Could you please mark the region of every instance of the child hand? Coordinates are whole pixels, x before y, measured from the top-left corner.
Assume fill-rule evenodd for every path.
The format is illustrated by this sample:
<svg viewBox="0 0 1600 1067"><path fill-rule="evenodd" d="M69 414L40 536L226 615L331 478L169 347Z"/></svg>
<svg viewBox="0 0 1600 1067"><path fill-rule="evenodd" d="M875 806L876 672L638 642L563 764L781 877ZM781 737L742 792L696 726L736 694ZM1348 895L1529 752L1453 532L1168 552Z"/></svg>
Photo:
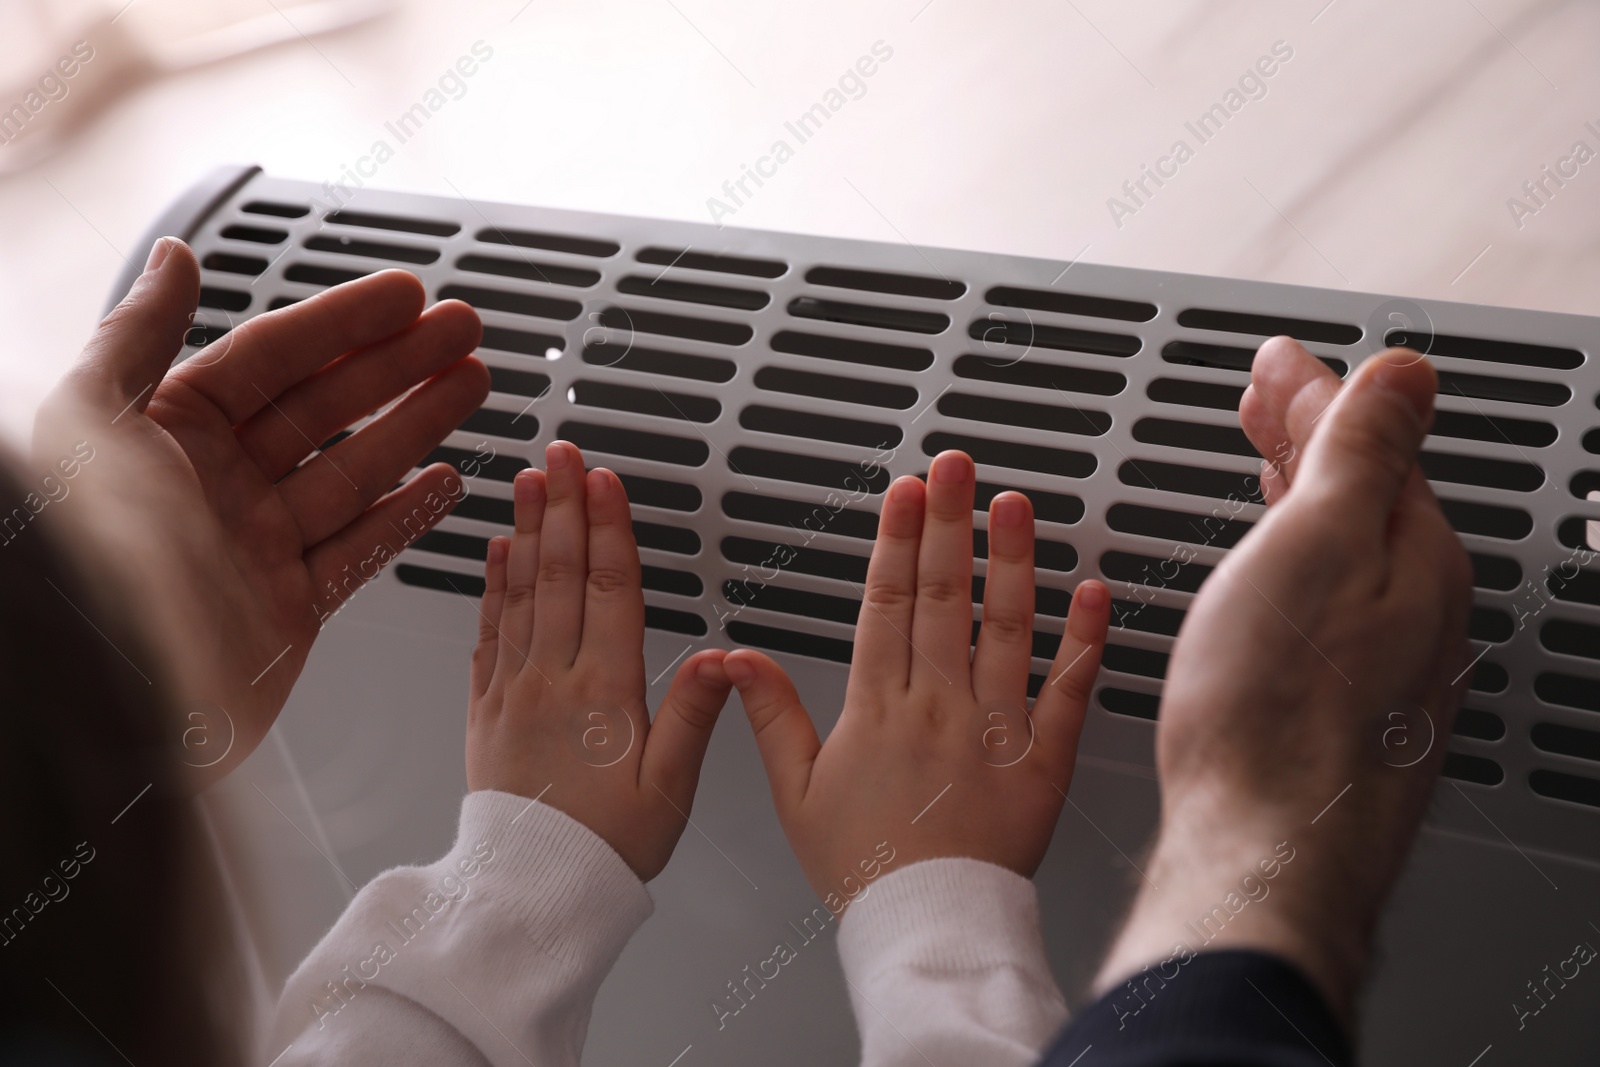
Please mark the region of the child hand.
<svg viewBox="0 0 1600 1067"><path fill-rule="evenodd" d="M974 468L968 455L947 451L933 460L928 485L914 477L899 478L886 493L857 627L853 661L843 712L823 745L789 678L771 658L752 650L733 650L722 663L726 675L738 686L767 771L779 819L811 886L835 914L892 858L899 865L942 856L979 858L1031 877L1045 854L1071 778L1079 732L1103 648L1109 617L1109 592L1095 580L1079 585L1051 674L1029 716L1025 709L1034 617L1033 519L1030 502L1019 492L1000 493L990 506L990 558L977 651L971 653Z"/></svg>
<svg viewBox="0 0 1600 1067"><path fill-rule="evenodd" d="M707 743L730 686L721 667L724 650L703 650L682 663L652 723L645 703L644 616L640 566L626 493L615 474L600 467L585 474L582 453L570 443L554 442L546 450L547 471L523 470L514 483L515 534L490 541L478 644L473 654L466 756L470 790L499 790L541 800L584 824L611 845L643 881L663 870L686 824Z"/></svg>

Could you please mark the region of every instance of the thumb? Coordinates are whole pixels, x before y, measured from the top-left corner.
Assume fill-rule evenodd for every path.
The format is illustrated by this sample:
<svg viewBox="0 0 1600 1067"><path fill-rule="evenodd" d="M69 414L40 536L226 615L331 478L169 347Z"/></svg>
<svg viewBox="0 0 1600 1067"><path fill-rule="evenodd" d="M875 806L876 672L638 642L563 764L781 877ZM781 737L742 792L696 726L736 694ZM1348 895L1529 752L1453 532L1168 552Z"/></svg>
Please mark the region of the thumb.
<svg viewBox="0 0 1600 1067"><path fill-rule="evenodd" d="M120 411L127 405L142 412L182 346L197 306L199 291L199 266L191 249L179 238L163 237L153 246L145 269L125 297L102 322L67 375L65 386L77 394L77 399Z"/></svg>
<svg viewBox="0 0 1600 1067"><path fill-rule="evenodd" d="M1338 519L1327 527L1381 542L1391 512L1416 465L1418 450L1432 422L1437 377L1429 362L1407 350L1391 349L1368 360L1357 370L1326 412L1311 438L1296 479L1297 493L1304 493L1304 505Z"/></svg>
<svg viewBox="0 0 1600 1067"><path fill-rule="evenodd" d="M780 818L784 817L804 798L812 767L821 746L818 736L792 682L780 666L767 655L741 648L730 653L723 662L723 669L738 691L752 726Z"/></svg>
<svg viewBox="0 0 1600 1067"><path fill-rule="evenodd" d="M691 808L701 768L713 730L731 687L721 667L723 651L712 649L691 656L678 670L650 726L641 759L640 771L641 781L653 784L686 813Z"/></svg>

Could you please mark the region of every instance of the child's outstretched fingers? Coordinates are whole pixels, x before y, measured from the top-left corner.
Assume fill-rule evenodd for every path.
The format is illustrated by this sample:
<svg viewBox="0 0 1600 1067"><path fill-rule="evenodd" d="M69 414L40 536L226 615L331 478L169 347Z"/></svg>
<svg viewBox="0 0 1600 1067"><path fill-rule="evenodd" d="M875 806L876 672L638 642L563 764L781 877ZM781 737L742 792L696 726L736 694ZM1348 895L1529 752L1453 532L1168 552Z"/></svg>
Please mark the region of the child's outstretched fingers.
<svg viewBox="0 0 1600 1067"><path fill-rule="evenodd" d="M1109 626L1110 596L1106 587L1098 580L1087 580L1079 584L1073 596L1065 629L1050 675L1037 697L1033 711L1036 733L1045 753L1067 760L1069 770L1100 663Z"/></svg>
<svg viewBox="0 0 1600 1067"><path fill-rule="evenodd" d="M533 618L532 660L544 670L564 670L574 662L581 640L583 615L588 582L588 526L584 461L577 447L567 442L555 440L546 449L547 502L539 542L540 555L536 591L540 609Z"/></svg>
<svg viewBox="0 0 1600 1067"><path fill-rule="evenodd" d="M514 531L510 541L506 563L504 594L497 624L500 641L496 662L497 670L514 673L527 662L533 624L536 582L540 564L540 544L546 496L546 481L542 471L526 470L518 473L514 483Z"/></svg>
<svg viewBox="0 0 1600 1067"><path fill-rule="evenodd" d="M631 513L624 488L616 475L603 467L588 471L586 483L588 574L583 613L582 637L578 658L605 670L636 656L644 637L644 605L641 582L641 564L631 524Z"/></svg>
<svg viewBox="0 0 1600 1067"><path fill-rule="evenodd" d="M768 656L742 648L730 653L723 662L723 669L739 693L750 721L769 781L778 813L782 819L797 806L805 795L814 762L821 747L820 740L791 680L779 665Z"/></svg>
<svg viewBox="0 0 1600 1067"><path fill-rule="evenodd" d="M709 648L693 655L680 666L650 726L640 766L640 783L647 800L655 789L659 789L685 816L691 808L701 766L714 728L732 685L722 666L726 651Z"/></svg>
<svg viewBox="0 0 1600 1067"><path fill-rule="evenodd" d="M1008 492L997 495L989 505L989 565L984 589L982 623L973 660L973 693L986 709L997 701L1019 710L1024 707L1028 670L1031 661L1035 590L1033 513L1030 501L1020 493Z"/></svg>
<svg viewBox="0 0 1600 1067"><path fill-rule="evenodd" d="M485 590L479 610L479 636L471 661L470 682L471 696L474 702L486 693L494 673L500 640L499 627L505 598L507 561L511 542L506 536L491 537L487 547L485 573Z"/></svg>

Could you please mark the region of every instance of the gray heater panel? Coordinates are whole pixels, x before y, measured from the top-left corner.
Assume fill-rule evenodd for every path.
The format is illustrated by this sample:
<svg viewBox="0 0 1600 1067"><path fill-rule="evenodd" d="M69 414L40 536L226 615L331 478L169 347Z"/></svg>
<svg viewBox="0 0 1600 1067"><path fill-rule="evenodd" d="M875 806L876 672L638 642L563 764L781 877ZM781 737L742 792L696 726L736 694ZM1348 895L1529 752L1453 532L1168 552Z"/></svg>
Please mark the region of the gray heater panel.
<svg viewBox="0 0 1600 1067"><path fill-rule="evenodd" d="M379 268L411 269L435 298L461 297L480 310L495 392L438 454L467 468L472 495L330 624L284 719L316 797L353 798L327 816L334 846L356 876L444 847L459 789L460 708L437 706L463 690L485 540L510 525L510 477L560 437L621 474L631 495L647 578L649 675L698 644L761 646L788 666L825 731L840 698L881 489L947 446L972 451L984 486L1027 491L1040 521L1037 686L1079 579L1106 578L1120 611L1084 735L1065 849L1106 852L1117 871L1084 871L1055 848L1039 875L1053 959L1070 984L1082 981L1136 876L1123 861L1153 825L1152 722L1174 633L1196 585L1262 511L1253 481L1258 465L1233 411L1261 339L1289 332L1342 373L1393 341L1428 351L1444 382L1426 470L1476 562L1475 665L1467 709L1448 744L1450 756L1418 861L1397 905L1386 1000L1372 1011L1369 1062L1407 1062L1444 1044L1473 1056L1489 1038L1445 1023L1465 1009L1488 1020L1521 988L1522 945L1567 944L1576 933L1535 894L1600 887L1600 580L1586 562L1587 522L1600 522L1597 381L1586 365L1600 332L1591 318L987 254L733 229L370 190L341 191L239 169L215 176L162 226L189 236L202 260L204 293L186 357L250 317ZM645 927L603 993L589 1041L592 1062L693 1062L844 1062L854 1049L842 984L820 950L785 972L787 985L725 1029L705 1007L813 904L777 830L748 730L736 720L717 729L689 834L652 892L669 921ZM1487 909L1517 912L1468 962L1438 940ZM1546 1025L1545 1063L1572 1031Z"/></svg>

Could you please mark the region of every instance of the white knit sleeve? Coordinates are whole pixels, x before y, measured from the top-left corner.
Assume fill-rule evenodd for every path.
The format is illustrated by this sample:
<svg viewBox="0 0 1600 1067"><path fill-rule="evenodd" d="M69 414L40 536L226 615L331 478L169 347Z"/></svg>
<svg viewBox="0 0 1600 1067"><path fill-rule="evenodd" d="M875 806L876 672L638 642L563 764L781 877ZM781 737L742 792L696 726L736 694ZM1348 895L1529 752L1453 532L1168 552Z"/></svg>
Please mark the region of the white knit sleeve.
<svg viewBox="0 0 1600 1067"><path fill-rule="evenodd" d="M579 1062L594 998L626 942L654 909L642 882L599 836L555 808L511 794L482 790L464 798L456 844L446 856L430 866L393 868L368 884L288 981L276 1010L265 1060L279 1067L319 1064L391 1067L397 1062L472 1063L511 1067L575 1067Z"/></svg>
<svg viewBox="0 0 1600 1067"><path fill-rule="evenodd" d="M951 858L918 862L884 875L847 909L841 921L837 943L861 1037L863 1067L924 1067L928 1064L1032 1065L1068 1017L1065 1003L1048 966L1041 933L1037 893L1032 881L999 866L971 859Z"/></svg>

